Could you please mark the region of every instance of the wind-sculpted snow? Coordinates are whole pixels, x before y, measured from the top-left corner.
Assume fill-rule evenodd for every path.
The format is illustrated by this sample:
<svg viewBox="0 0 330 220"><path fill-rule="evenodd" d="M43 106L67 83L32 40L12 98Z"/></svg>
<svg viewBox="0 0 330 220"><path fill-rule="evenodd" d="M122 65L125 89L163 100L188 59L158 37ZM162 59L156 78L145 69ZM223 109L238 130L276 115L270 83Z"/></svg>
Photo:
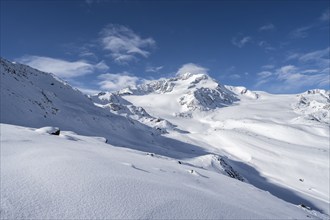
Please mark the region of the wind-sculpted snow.
<svg viewBox="0 0 330 220"><path fill-rule="evenodd" d="M1 204L0 215L1 219L326 219L326 216L314 211L287 203L266 192L249 185L212 171L190 165L184 161L180 164L172 158L162 157L122 148L116 148L104 143L104 140L97 137L87 137L64 131L58 136L36 132L35 129L9 125L1 123L1 183L0 192Z"/></svg>

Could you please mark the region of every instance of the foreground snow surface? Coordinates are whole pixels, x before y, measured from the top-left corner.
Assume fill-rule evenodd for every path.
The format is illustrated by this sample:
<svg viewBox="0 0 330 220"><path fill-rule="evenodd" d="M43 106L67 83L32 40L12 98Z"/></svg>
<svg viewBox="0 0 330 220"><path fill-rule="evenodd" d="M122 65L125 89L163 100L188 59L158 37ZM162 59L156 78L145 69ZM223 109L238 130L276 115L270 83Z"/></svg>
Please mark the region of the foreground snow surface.
<svg viewBox="0 0 330 220"><path fill-rule="evenodd" d="M59 136L51 135L41 130L5 124L1 124L1 219L50 219L136 219L143 218L176 219L180 218L191 219L292 219L327 218L316 211L310 211L286 202L249 184L244 183L213 171L193 166L188 163L179 164L177 160L162 156L113 146L105 143L105 138L81 136L71 132L62 132Z"/></svg>

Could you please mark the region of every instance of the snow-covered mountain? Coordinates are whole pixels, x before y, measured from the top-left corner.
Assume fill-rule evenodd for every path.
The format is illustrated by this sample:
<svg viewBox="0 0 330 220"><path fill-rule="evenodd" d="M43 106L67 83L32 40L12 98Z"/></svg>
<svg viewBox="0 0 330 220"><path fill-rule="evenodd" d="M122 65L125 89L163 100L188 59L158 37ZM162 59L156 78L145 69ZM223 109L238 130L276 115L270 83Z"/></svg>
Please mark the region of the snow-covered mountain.
<svg viewBox="0 0 330 220"><path fill-rule="evenodd" d="M216 81L205 74L199 74L185 73L173 78L167 79L156 80L145 84L139 85L134 88L127 88L118 92L119 95L139 95L139 96L151 94L163 94L167 95L170 94L181 106L180 110L177 115L184 115L183 113L191 112L197 109L200 110L210 110L230 105L239 100L239 96L246 96L254 99L258 98L258 94L250 91L243 87L233 87L220 85Z"/></svg>
<svg viewBox="0 0 330 220"><path fill-rule="evenodd" d="M292 218L300 219L307 218L329 219L329 91L313 90L297 95L274 95L263 92L254 92L242 87L224 86L205 74L184 73L172 78L152 81L134 88L127 88L115 93L103 92L88 97L51 74L42 72L27 66L13 63L1 58L1 214L1 218L184 218L214 219L225 218L271 218L275 219ZM55 126L61 130L59 136L47 134L56 131Z"/></svg>
<svg viewBox="0 0 330 220"><path fill-rule="evenodd" d="M304 119L316 121L318 122L330 124L330 91L316 89L314 90L310 90L302 94L297 95L299 98L298 102L294 103L293 107L296 112L301 114Z"/></svg>

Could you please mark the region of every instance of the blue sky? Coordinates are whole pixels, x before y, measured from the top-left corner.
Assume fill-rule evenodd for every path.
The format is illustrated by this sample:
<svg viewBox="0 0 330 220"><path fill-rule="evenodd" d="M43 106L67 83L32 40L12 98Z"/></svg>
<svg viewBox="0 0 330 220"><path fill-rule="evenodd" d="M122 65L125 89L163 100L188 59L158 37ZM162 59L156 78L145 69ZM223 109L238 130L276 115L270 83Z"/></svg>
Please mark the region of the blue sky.
<svg viewBox="0 0 330 220"><path fill-rule="evenodd" d="M329 1L191 1L113 1L97 0L75 1L1 1L1 56L10 60L27 64L39 69L56 74L87 93L102 90L117 90L121 88L154 79L174 76L183 65L192 71L199 70L206 72L221 83L229 85L244 86L253 90L263 90L273 93L296 93L315 88L329 89L329 7Z"/></svg>

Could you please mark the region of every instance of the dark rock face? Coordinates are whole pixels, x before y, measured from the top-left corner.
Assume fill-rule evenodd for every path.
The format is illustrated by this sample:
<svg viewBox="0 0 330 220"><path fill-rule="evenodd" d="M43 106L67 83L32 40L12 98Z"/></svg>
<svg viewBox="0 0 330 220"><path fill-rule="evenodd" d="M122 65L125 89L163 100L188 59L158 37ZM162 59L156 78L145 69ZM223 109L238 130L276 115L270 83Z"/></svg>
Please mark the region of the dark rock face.
<svg viewBox="0 0 330 220"><path fill-rule="evenodd" d="M51 135L55 135L59 136L60 134L60 129L57 130L50 133Z"/></svg>

